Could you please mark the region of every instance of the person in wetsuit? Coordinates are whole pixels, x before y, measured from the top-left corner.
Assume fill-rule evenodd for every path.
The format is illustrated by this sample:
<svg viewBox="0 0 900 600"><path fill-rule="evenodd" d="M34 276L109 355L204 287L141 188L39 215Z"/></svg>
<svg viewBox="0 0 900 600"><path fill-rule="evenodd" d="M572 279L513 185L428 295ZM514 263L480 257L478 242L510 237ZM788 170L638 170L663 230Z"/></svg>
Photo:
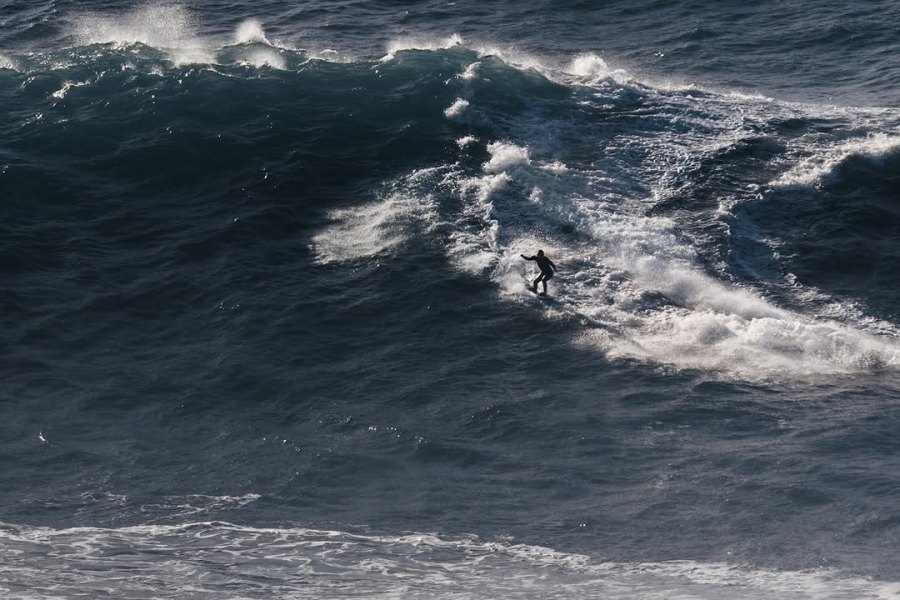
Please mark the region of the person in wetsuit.
<svg viewBox="0 0 900 600"><path fill-rule="evenodd" d="M523 259L536 261L542 273L534 280L532 287L532 292L537 292L537 285L539 282L543 284L543 291L540 295L546 295L547 291L547 281L553 277L556 268L553 262L545 256L543 250L538 250L537 255L529 257L525 256L524 254L520 255Z"/></svg>

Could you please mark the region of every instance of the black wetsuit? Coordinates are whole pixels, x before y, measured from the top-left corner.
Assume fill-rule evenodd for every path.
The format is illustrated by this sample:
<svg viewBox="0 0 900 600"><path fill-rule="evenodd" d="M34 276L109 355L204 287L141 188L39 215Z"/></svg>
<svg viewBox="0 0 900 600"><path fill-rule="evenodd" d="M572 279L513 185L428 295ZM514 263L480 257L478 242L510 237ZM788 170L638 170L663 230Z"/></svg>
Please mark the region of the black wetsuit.
<svg viewBox="0 0 900 600"><path fill-rule="evenodd" d="M546 282L553 277L556 268L554 263L548 258L542 254L529 257L521 255L523 259L536 261L541 272L541 274L534 281L532 287L536 291L538 282L543 284L544 294L546 294L547 286Z"/></svg>
<svg viewBox="0 0 900 600"><path fill-rule="evenodd" d="M527 260L535 260L538 264L538 266L545 280L550 278L554 275L555 267L551 260L544 255L538 256L526 257Z"/></svg>

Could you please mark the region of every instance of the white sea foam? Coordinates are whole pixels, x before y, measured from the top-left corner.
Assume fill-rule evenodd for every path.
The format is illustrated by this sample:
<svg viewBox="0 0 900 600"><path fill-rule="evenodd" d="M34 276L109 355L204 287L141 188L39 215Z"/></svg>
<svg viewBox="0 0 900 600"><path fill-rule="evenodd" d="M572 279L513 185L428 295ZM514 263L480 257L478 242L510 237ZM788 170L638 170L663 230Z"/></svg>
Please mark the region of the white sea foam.
<svg viewBox="0 0 900 600"><path fill-rule="evenodd" d="M268 67L281 70L285 69L286 63L285 58L277 51L273 49L268 48L264 49L255 49L244 55L244 57L237 62L242 65L255 67L259 68L264 67Z"/></svg>
<svg viewBox="0 0 900 600"><path fill-rule="evenodd" d="M467 273L479 274L492 267L496 260L499 248L498 244L499 222L493 217L493 206L490 199L493 194L505 188L510 183L510 178L505 172L467 179L451 181L454 177L445 179L453 185L458 185L463 203L459 223L478 224L474 227L459 227L451 233L447 247L448 254L456 266Z"/></svg>
<svg viewBox="0 0 900 600"><path fill-rule="evenodd" d="M249 19L242 22L237 28L235 32L234 39L234 44L259 44L272 45L269 41L266 36L261 22L255 19Z"/></svg>
<svg viewBox="0 0 900 600"><path fill-rule="evenodd" d="M65 81L60 89L53 93L52 97L58 100L63 100L68 93L72 88L82 87L89 84L91 81L83 81L79 82Z"/></svg>
<svg viewBox="0 0 900 600"><path fill-rule="evenodd" d="M462 272L490 275L504 298L523 300L528 267L517 256L543 246L564 269L551 285L557 300L543 309L548 315L575 318L586 324L577 341L600 349L612 358L632 358L675 367L716 371L747 379L810 377L900 366L900 343L887 327L877 331L863 318L839 318L825 313L785 308L766 298L765 289L735 286L717 278L701 261L689 240L681 238L674 220L646 215L646 206L684 193L685 173L705 158L728 152L745 137L754 138L776 112L779 118L793 119L803 108L778 104L764 97L707 93L697 97L664 90L654 101L672 112L675 129L686 128L688 133L660 131L653 138L619 139L632 155L647 154L640 162L616 168L639 170L634 180L649 182L646 187L592 165L592 173L576 162L563 161L545 153L535 160L527 141L493 141L486 146L490 156L479 173L468 174L452 168L442 175L446 189L454 189L460 201L460 213L447 221L447 254ZM332 214L337 223L316 239L317 255L322 262L371 256L406 239L394 216L422 212L423 189L387 198L366 208ZM823 149L782 176L776 185L814 182L854 153L877 158L895 150L900 138L879 133ZM486 46L477 48L483 57L489 53L519 68L536 68L587 85L629 77L611 68L598 55L586 54L574 58L561 72L526 54ZM579 242L528 233L534 222L561 223L577 231ZM463 42L456 36L444 39L394 41L389 50L446 48ZM741 198L718 197L716 218L724 219ZM531 126L535 139L546 140L547 123L538 120ZM457 116L465 106L459 98L445 111L448 117ZM516 207L506 191L513 185L524 204ZM583 103L588 109L607 110L601 98ZM474 142L472 135L457 140L460 149ZM528 125L519 123L518 134L528 141ZM765 182L747 187L750 198ZM532 223L520 224L520 214L528 214ZM437 223L437 217L430 212L424 222ZM476 62L463 73L475 76ZM494 206L499 197L505 206Z"/></svg>
<svg viewBox="0 0 900 600"><path fill-rule="evenodd" d="M179 4L147 4L122 14L111 16L94 13L84 13L74 18L72 22L73 29L72 34L81 45L110 43L123 45L139 43L168 51L173 62L178 65L187 64L203 64L213 62L215 53L199 35L194 19L189 10Z"/></svg>
<svg viewBox="0 0 900 600"><path fill-rule="evenodd" d="M571 282L572 313L614 324L616 335L610 335L610 326L586 331L580 341L601 346L612 357L629 357L678 367L720 371L748 379L775 377L807 377L825 374L849 373L874 367L900 367L900 345L896 339L877 336L844 324L779 308L753 291L725 284L700 271L692 249L675 237L673 224L666 219L613 215L595 218L588 204L574 212L592 220L591 234L607 248L599 258L606 269L620 276L616 285L608 290L607 308L597 302L597 294L584 289L603 280L600 276Z"/></svg>
<svg viewBox="0 0 900 600"><path fill-rule="evenodd" d="M472 48L482 57L494 57L499 59L508 65L521 70L535 70L548 76L553 70L548 62L541 58L535 55L521 50L513 46L507 46L503 47L492 44L475 44Z"/></svg>
<svg viewBox="0 0 900 600"><path fill-rule="evenodd" d="M322 264L351 261L380 254L403 243L414 233L429 230L436 220L436 211L433 198L426 192L416 193L414 183L427 170L415 172L398 184L394 190L375 202L357 207L334 210L329 215L333 223L315 236L311 246L318 262Z"/></svg>
<svg viewBox="0 0 900 600"><path fill-rule="evenodd" d="M885 600L898 597L900 586L896 581L874 581L825 568L799 571L783 571L749 568L722 562L673 561L661 562L614 562L539 546L500 540L482 540L474 536L449 538L427 533L378 535L300 528L253 528L222 523L201 522L170 526L147 525L109 529L87 527L60 529L0 525L0 538L5 558L0 568L0 592L23 600L108 595L127 600L134 598L182 598L186 594L199 597L234 598L258 597L264 580L266 594L284 598L343 598L347 597L410 598L593 598L659 600L748 600L762 598L777 600Z"/></svg>
<svg viewBox="0 0 900 600"><path fill-rule="evenodd" d="M198 36L193 17L185 7L178 5L150 4L116 16L109 16L91 13L79 15L73 20L74 34L80 44L107 43L143 43L155 47L172 48L191 44L197 40Z"/></svg>
<svg viewBox="0 0 900 600"><path fill-rule="evenodd" d="M704 271L694 249L677 235L677 227L669 218L644 216L640 211L613 210L600 199L574 193L573 181L584 175L558 161L533 161L528 147L510 142L491 142L487 147L491 159L483 164L482 175L450 177L463 203L457 230L449 235L448 254L460 270L471 273L489 272L503 298L527 300L526 282L535 276L518 254L530 254L542 246L562 270L550 285L557 300L545 308L547 315L580 319L586 326L577 341L600 349L613 358L630 358L679 368L715 371L746 379L810 377L900 366L900 343L895 336L876 335L850 323L839 322L825 314L805 314L776 306L755 290L723 283ZM585 240L575 244L518 232L516 220L519 214L538 211L542 220L576 223ZM497 194L512 185L529 189L520 206L508 206L499 212L495 204ZM516 201L506 195L504 203Z"/></svg>
<svg viewBox="0 0 900 600"><path fill-rule="evenodd" d="M802 160L780 176L771 184L775 187L806 187L815 185L832 176L837 168L849 158L855 156L863 156L872 159L881 159L900 147L900 136L877 133L860 138L856 138L835 144L826 144L815 146L812 155Z"/></svg>
<svg viewBox="0 0 900 600"><path fill-rule="evenodd" d="M461 79L470 81L478 78L478 70L481 64L480 62L474 62L466 67L466 69L459 76Z"/></svg>
<svg viewBox="0 0 900 600"><path fill-rule="evenodd" d="M334 49L326 48L327 49L315 50L309 50L307 55L311 58L327 62L338 63L351 63L355 61L351 56L344 54Z"/></svg>
<svg viewBox="0 0 900 600"><path fill-rule="evenodd" d="M572 75L582 82L595 83L606 79L610 79L623 84L631 79L627 71L620 69L611 69L603 59L595 54L590 53L579 55L572 59L565 71Z"/></svg>
<svg viewBox="0 0 900 600"><path fill-rule="evenodd" d="M559 175L566 173L569 169L565 164L559 161L552 161L552 162L541 164L540 168L554 174Z"/></svg>
<svg viewBox="0 0 900 600"><path fill-rule="evenodd" d="M451 36L442 38L422 36L418 37L403 37L391 40L387 45L387 54L381 60L392 60L397 52L408 50L435 50L448 49L463 44L463 39L457 34L452 34Z"/></svg>
<svg viewBox="0 0 900 600"><path fill-rule="evenodd" d="M486 147L492 158L482 166L486 173L497 174L508 170L512 167L518 165L526 165L530 163L529 152L528 148L514 144L505 142L492 142Z"/></svg>
<svg viewBox="0 0 900 600"><path fill-rule="evenodd" d="M465 136L456 140L457 145L461 148L464 148L468 146L478 142L478 138L471 136Z"/></svg>
<svg viewBox="0 0 900 600"><path fill-rule="evenodd" d="M457 98L451 106L445 109L444 113L446 117L451 118L455 118L460 116L468 107L470 103L466 100L461 98Z"/></svg>
<svg viewBox="0 0 900 600"><path fill-rule="evenodd" d="M114 15L91 13L82 13L72 20L72 35L79 44L110 43L120 45L140 43L166 52L176 66L195 64L214 64L218 58L219 48L210 40L201 35L191 11L183 5L155 3L136 7L129 11ZM238 54L237 63L250 66L284 69L286 62L282 52L267 37L260 21L249 18L238 25L233 35L233 43L239 46L266 46L266 48L256 47Z"/></svg>
<svg viewBox="0 0 900 600"><path fill-rule="evenodd" d="M2 55L0 55L0 70L16 70L16 64L12 59Z"/></svg>

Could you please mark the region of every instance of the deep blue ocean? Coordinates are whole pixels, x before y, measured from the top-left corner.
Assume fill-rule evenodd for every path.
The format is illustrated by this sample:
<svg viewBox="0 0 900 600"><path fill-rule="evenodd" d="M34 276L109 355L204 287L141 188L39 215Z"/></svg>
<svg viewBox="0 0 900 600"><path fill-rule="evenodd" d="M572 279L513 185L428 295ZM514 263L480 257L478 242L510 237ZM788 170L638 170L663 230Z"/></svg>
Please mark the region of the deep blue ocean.
<svg viewBox="0 0 900 600"><path fill-rule="evenodd" d="M0 0L0 598L21 599L581 598L590 599L896 599L900 597L900 8L896 2L631 0L562 2L197 0L192 2ZM559 268L544 298L529 291L538 248Z"/></svg>

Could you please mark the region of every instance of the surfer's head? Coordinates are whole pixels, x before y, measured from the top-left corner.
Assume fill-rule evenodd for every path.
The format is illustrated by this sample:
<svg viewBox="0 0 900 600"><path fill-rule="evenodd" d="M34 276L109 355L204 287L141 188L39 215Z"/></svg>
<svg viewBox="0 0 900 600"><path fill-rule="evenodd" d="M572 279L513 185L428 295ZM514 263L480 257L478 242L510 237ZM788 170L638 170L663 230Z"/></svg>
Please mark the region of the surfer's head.
<svg viewBox="0 0 900 600"><path fill-rule="evenodd" d="M544 254L543 250L538 250L537 255L539 256L543 256Z"/></svg>

